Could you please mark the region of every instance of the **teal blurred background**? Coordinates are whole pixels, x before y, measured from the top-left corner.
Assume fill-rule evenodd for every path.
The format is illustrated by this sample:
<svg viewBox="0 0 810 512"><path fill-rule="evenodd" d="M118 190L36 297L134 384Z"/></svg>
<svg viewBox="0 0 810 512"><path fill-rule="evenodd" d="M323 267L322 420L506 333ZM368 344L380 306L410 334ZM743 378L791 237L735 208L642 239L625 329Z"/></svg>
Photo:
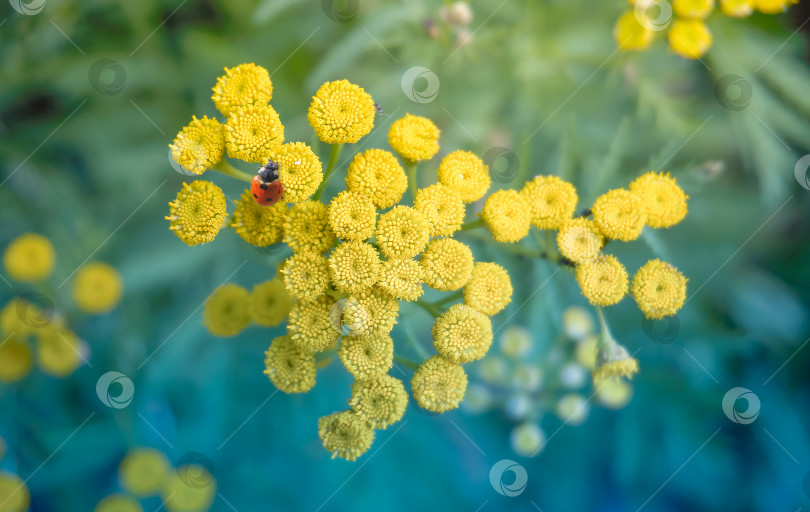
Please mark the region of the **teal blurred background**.
<svg viewBox="0 0 810 512"><path fill-rule="evenodd" d="M22 15L6 3L0 5L0 246L31 230L50 237L59 253L53 289L88 257L112 263L123 275L126 295L116 311L99 317L78 317L72 327L90 346L90 360L65 381L35 373L18 384L0 386L0 433L9 446L0 467L29 479L32 511L89 511L106 495L119 490L116 468L130 447L149 446L164 451L174 463L191 451L212 462L219 493L212 510L600 510L795 510L810 507L810 390L808 386L810 277L810 184L795 166L810 149L810 83L805 29L810 9L802 2L784 15L735 20L715 14L709 22L716 42L703 61L686 61L667 51L662 41L643 54L617 53L610 31L627 2L570 0L475 2L466 46L438 15L441 2L246 0L108 2L48 0L38 14ZM284 329L251 328L233 339L213 338L201 325L200 305L225 280L247 286L271 278L284 253L251 248L228 229L209 245L188 248L169 231L164 215L184 179L168 162L168 144L193 115L216 115L209 93L222 68L253 61L271 71L274 105L286 127L287 139L309 142L325 158L305 120L310 97L323 81L345 78L364 87L385 110L372 134L357 146L386 148L387 125L407 112L431 117L442 130L440 155L422 169L422 184L432 183L439 158L454 149L471 149L492 164L495 188L518 187L533 174L555 173L577 184L583 209L610 187L621 187L649 168L672 172L690 196L690 214L680 225L610 249L632 270L659 255L689 276L690 295L670 341L643 327L642 315L629 298L607 312L615 337L637 354L641 367L629 406L617 411L595 407L582 426L565 425L552 412L535 409L528 415L544 429L549 443L534 459L515 454L508 438L516 422L497 401L482 415L456 410L437 417L410 405L403 422L379 433L370 451L355 463L329 459L317 436L317 417L345 408L351 378L336 362L319 372L317 388L303 397L279 394L263 374L263 351ZM516 297L492 324L523 324L534 336L533 360L545 360L560 332L563 309L585 302L571 276L469 237L476 259L498 261L512 273ZM94 393L97 379L109 370L127 374L136 386L134 402L120 410L105 407ZM738 385L756 393L762 410L753 424L735 424L721 410L724 394ZM490 483L490 468L501 459L512 459L525 467L529 482L519 497L502 496ZM406 323L419 339L426 339L432 319L420 309L404 305L394 339ZM439 79L435 98L418 96L432 87L428 74L405 85L402 76L415 65L427 68ZM208 172L233 200L242 192L241 183ZM1 303L28 289L0 283ZM145 501L145 510L157 510L160 500Z"/></svg>

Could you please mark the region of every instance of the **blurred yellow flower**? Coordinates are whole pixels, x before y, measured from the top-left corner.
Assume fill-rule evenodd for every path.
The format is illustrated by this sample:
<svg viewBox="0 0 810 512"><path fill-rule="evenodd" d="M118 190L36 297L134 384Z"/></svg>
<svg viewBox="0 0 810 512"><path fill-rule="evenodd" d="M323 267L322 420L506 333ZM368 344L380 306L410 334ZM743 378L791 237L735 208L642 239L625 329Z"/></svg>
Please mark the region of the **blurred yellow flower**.
<svg viewBox="0 0 810 512"><path fill-rule="evenodd" d="M73 296L79 309L90 314L100 314L108 312L117 306L123 293L123 283L120 275L111 265L101 262L94 262L83 265L78 271L73 282Z"/></svg>
<svg viewBox="0 0 810 512"><path fill-rule="evenodd" d="M203 323L211 334L221 337L228 337L237 335L249 325L250 321L249 305L250 301L250 294L245 288L229 282L215 290L206 302L203 311Z"/></svg>
<svg viewBox="0 0 810 512"><path fill-rule="evenodd" d="M481 213L481 217L492 234L494 239L499 242L517 242L528 235L531 224L531 212L528 204L516 190L506 189L494 192L486 199Z"/></svg>
<svg viewBox="0 0 810 512"><path fill-rule="evenodd" d="M347 371L357 379L366 379L387 373L393 367L394 343L389 335L386 334L374 337L354 335L347 336L342 339L338 350L338 354L343 365Z"/></svg>
<svg viewBox="0 0 810 512"><path fill-rule="evenodd" d="M264 372L278 389L285 393L306 393L316 385L316 363L314 353L301 349L290 337L285 335L274 339L266 353L265 364L266 368Z"/></svg>
<svg viewBox="0 0 810 512"><path fill-rule="evenodd" d="M277 278L254 285L251 293L249 310L251 319L255 324L265 327L269 327L278 326L288 315L294 303L293 299L287 291L286 287L281 278Z"/></svg>
<svg viewBox="0 0 810 512"><path fill-rule="evenodd" d="M94 512L143 512L143 509L137 499L121 493L117 493L106 497L99 502L95 507Z"/></svg>
<svg viewBox="0 0 810 512"><path fill-rule="evenodd" d="M165 483L161 496L164 506L168 512L203 512L209 510L216 496L217 481L204 466L197 464L189 464L176 468L175 472L170 473Z"/></svg>
<svg viewBox="0 0 810 512"><path fill-rule="evenodd" d="M466 363L483 358L491 345L493 338L491 322L488 317L465 304L454 304L438 317L435 321L432 328L433 344L438 353L448 361L454 363Z"/></svg>
<svg viewBox="0 0 810 512"><path fill-rule="evenodd" d="M56 257L54 249L49 239L36 233L27 233L17 238L8 245L3 256L3 263L7 273L12 279L23 282L36 282L47 278L52 274Z"/></svg>
<svg viewBox="0 0 810 512"><path fill-rule="evenodd" d="M81 347L80 342L75 333L69 329L59 325L51 324L39 330L37 338L37 363L44 373L58 377L65 377L71 374L81 363Z"/></svg>
<svg viewBox="0 0 810 512"><path fill-rule="evenodd" d="M520 193L529 206L532 218L530 222L540 229L558 229L573 216L578 202L578 197L575 187L569 183L555 176L536 176L533 180L526 182Z"/></svg>
<svg viewBox="0 0 810 512"><path fill-rule="evenodd" d="M208 181L198 180L189 185L183 182L183 187L178 193L174 202L170 202L170 215L164 218L170 221L170 229L185 243L190 246L212 242L222 227L227 215L225 195L219 187Z"/></svg>
<svg viewBox="0 0 810 512"><path fill-rule="evenodd" d="M557 245L561 254L570 261L577 264L584 263L591 261L598 255L604 244L604 239L601 233L592 220L581 218L577 218L568 221L561 227L557 235Z"/></svg>
<svg viewBox="0 0 810 512"><path fill-rule="evenodd" d="M505 268L495 263L489 262L476 262L473 268L470 279L464 287L464 303L483 314L491 316L500 312L508 305L511 300L513 289L509 275Z"/></svg>
<svg viewBox="0 0 810 512"><path fill-rule="evenodd" d="M445 236L450 235L459 230L464 220L466 210L460 194L454 190L440 183L429 186L418 190L414 203L414 208L421 213L430 226L430 236Z"/></svg>
<svg viewBox="0 0 810 512"><path fill-rule="evenodd" d="M284 227L283 241L295 252L303 251L324 253L332 247L336 240L335 234L330 227L327 206L318 201L307 200L294 206L289 210Z"/></svg>
<svg viewBox="0 0 810 512"><path fill-rule="evenodd" d="M324 175L321 161L308 145L301 142L293 142L274 147L266 153L263 164L269 160L278 164L279 181L283 184L283 201L289 203L301 203L314 194L323 180Z"/></svg>
<svg viewBox="0 0 810 512"><path fill-rule="evenodd" d="M482 198L489 189L491 182L488 166L476 155L468 151L457 150L450 153L444 157L440 163L437 173L439 182L449 188L457 192L465 203L473 202Z"/></svg>
<svg viewBox="0 0 810 512"><path fill-rule="evenodd" d="M599 230L606 238L627 241L635 240L640 236L646 221L646 208L639 195L624 189L615 189L603 194L596 199L592 208L593 218L595 223Z"/></svg>
<svg viewBox="0 0 810 512"><path fill-rule="evenodd" d="M282 200L271 206L263 206L257 203L252 196L250 190L245 190L242 194L240 200L235 202L236 207L230 224L241 238L248 243L257 247L265 247L280 242L283 235L283 229L287 214L287 205Z"/></svg>
<svg viewBox="0 0 810 512"><path fill-rule="evenodd" d="M204 116L199 120L194 115L192 121L179 132L170 147L172 155L172 159L184 169L194 174L198 175L222 161L225 149L225 133L224 126L215 119L211 119Z"/></svg>
<svg viewBox="0 0 810 512"><path fill-rule="evenodd" d="M655 259L649 261L637 271L633 279L632 288L632 294L637 303L639 308L647 318L658 319L673 315L683 306L686 298L687 279L673 266L668 263Z"/></svg>
<svg viewBox="0 0 810 512"><path fill-rule="evenodd" d="M752 14L754 8L755 0L720 0L720 4L723 14L733 17L746 17Z"/></svg>
<svg viewBox="0 0 810 512"><path fill-rule="evenodd" d="M380 216L375 235L381 251L385 256L391 259L402 259L411 258L422 252L430 237L430 227L420 212L410 207L400 205L393 208L388 212Z"/></svg>
<svg viewBox="0 0 810 512"><path fill-rule="evenodd" d="M673 22L668 34L668 39L670 47L675 53L685 58L692 59L699 59L706 53L713 43L713 38L704 22L698 19L677 19Z"/></svg>
<svg viewBox="0 0 810 512"><path fill-rule="evenodd" d="M786 11L790 6L798 3L798 0L753 0L756 9L767 14L777 14Z"/></svg>
<svg viewBox="0 0 810 512"><path fill-rule="evenodd" d="M628 403L632 396L633 388L628 382L617 378L610 378L602 381L596 390L596 397L602 405L611 409L619 409L624 407Z"/></svg>
<svg viewBox="0 0 810 512"><path fill-rule="evenodd" d="M52 321L53 311L44 311L37 305L21 297L15 297L9 301L6 305L0 312L0 335L4 336L14 334L20 337L25 337L35 332L40 328L45 326Z"/></svg>
<svg viewBox="0 0 810 512"><path fill-rule="evenodd" d="M32 367L32 357L31 350L26 343L15 335L6 335L0 344L0 382L11 383L16 382L24 378L30 371Z"/></svg>
<svg viewBox="0 0 810 512"><path fill-rule="evenodd" d="M352 411L344 411L321 417L318 422L318 431L324 448L332 453L332 458L338 457L351 461L355 460L369 449L374 439L374 431L365 420Z"/></svg>
<svg viewBox="0 0 810 512"><path fill-rule="evenodd" d="M354 381L351 388L352 394L349 404L354 412L371 427L375 429L384 429L400 420L404 415L408 401L408 395L404 388L403 382L389 375L381 374L368 378Z"/></svg>
<svg viewBox="0 0 810 512"><path fill-rule="evenodd" d="M326 291L330 284L330 273L329 266L325 257L318 253L305 251L293 254L286 262L281 271L287 291L291 297L303 301L310 301L315 299Z"/></svg>
<svg viewBox="0 0 810 512"><path fill-rule="evenodd" d="M0 474L0 502L2 507L0 511L5 512L25 512L29 509L30 497L29 490L21 478L16 475L3 471Z"/></svg>
<svg viewBox="0 0 810 512"><path fill-rule="evenodd" d="M472 252L468 246L451 238L433 239L427 246L420 259L420 264L424 270L424 283L430 287L442 291L452 291L460 289L471 279L474 262Z"/></svg>
<svg viewBox="0 0 810 512"><path fill-rule="evenodd" d="M643 50L649 47L654 40L655 32L652 28L640 22L634 11L630 10L621 15L614 28L613 35L619 47L623 50Z"/></svg>
<svg viewBox="0 0 810 512"><path fill-rule="evenodd" d="M467 376L461 365L450 362L440 355L436 355L423 362L415 372L411 381L412 394L420 407L433 412L442 412L457 408L464 397L468 381Z"/></svg>
<svg viewBox="0 0 810 512"><path fill-rule="evenodd" d="M393 122L389 129L388 136L389 145L406 161L415 162L421 160L427 160L433 157L439 150L439 139L440 131L432 121L424 117L407 114L405 116Z"/></svg>
<svg viewBox="0 0 810 512"><path fill-rule="evenodd" d="M352 160L347 170L345 181L348 190L369 198L377 208L384 209L395 205L400 201L407 187L407 178L403 169L396 157L388 151L380 149L370 149L362 153L357 153Z"/></svg>
<svg viewBox="0 0 810 512"><path fill-rule="evenodd" d="M688 197L674 179L669 174L650 172L635 179L629 186L630 191L637 194L641 198L646 214L646 224L653 228L667 228L680 222L687 215L687 201Z"/></svg>
<svg viewBox="0 0 810 512"><path fill-rule="evenodd" d="M373 202L367 196L347 190L334 197L329 206L329 223L337 238L345 240L366 240L374 234L376 223L376 212Z"/></svg>
<svg viewBox="0 0 810 512"><path fill-rule="evenodd" d="M119 475L122 487L131 494L141 497L153 496L159 494L171 471L171 466L167 457L163 452L150 448L136 448L131 450L119 465Z"/></svg>
<svg viewBox="0 0 810 512"><path fill-rule="evenodd" d="M217 109L227 118L235 108L249 105L265 105L272 99L273 87L268 71L264 68L253 63L245 63L232 68L225 68L225 74L219 77L213 89L212 99Z"/></svg>
<svg viewBox="0 0 810 512"><path fill-rule="evenodd" d="M339 245L328 258L329 270L332 278L332 282L337 289L347 293L358 293L369 289L377 283L381 270L381 262L376 249L368 243L360 241L349 241Z"/></svg>
<svg viewBox="0 0 810 512"><path fill-rule="evenodd" d="M376 113L376 109L372 97L362 88L345 80L324 83L313 97L307 115L307 120L320 140L330 144L355 143L372 130Z"/></svg>
<svg viewBox="0 0 810 512"><path fill-rule="evenodd" d="M672 6L674 13L678 16L685 18L695 18L704 19L710 15L714 9L715 4L715 0L672 0Z"/></svg>
<svg viewBox="0 0 810 512"><path fill-rule="evenodd" d="M232 110L225 125L225 143L228 156L248 162L259 163L263 164L267 162L269 152L284 144L284 128L277 113L272 106L255 104L237 107Z"/></svg>
<svg viewBox="0 0 810 512"><path fill-rule="evenodd" d="M607 306L618 303L626 294L628 286L628 275L623 265L613 255L602 255L587 263L580 264L576 268L576 279L583 294L592 305Z"/></svg>

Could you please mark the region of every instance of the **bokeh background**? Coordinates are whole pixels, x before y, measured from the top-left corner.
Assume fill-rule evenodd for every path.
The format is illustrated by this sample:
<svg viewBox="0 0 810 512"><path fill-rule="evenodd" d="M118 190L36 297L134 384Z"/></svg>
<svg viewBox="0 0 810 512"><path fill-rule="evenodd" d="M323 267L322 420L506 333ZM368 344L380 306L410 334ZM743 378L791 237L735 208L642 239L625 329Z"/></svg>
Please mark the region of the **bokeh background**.
<svg viewBox="0 0 810 512"><path fill-rule="evenodd" d="M810 508L810 389L808 385L810 277L810 194L805 156L810 151L810 74L807 62L808 7L804 1L783 15L733 19L715 15L709 21L716 43L700 62L674 56L662 41L642 54L617 53L610 31L627 2L570 0L472 2L473 22L460 29L440 20L438 1L164 0L125 2L47 0L37 14L23 15L5 1L0 12L0 247L29 230L51 238L59 258L49 293L59 303L57 287L87 257L112 263L124 276L125 296L115 312L95 317L77 316L73 327L89 346L89 362L65 380L34 373L18 384L0 385L0 433L9 447L0 467L28 480L32 511L90 511L101 498L120 489L116 467L130 448L144 445L164 451L173 463L192 452L211 460L220 493L211 510L648 510L798 510ZM379 433L373 448L356 463L330 459L317 437L317 417L345 408L351 378L336 362L319 372L317 388L303 397L279 394L263 374L263 351L283 329L251 328L233 339L213 338L201 325L200 305L225 280L248 286L271 277L282 254L250 247L227 229L210 245L188 248L168 230L167 205L187 177L175 172L168 159L168 143L192 115L215 115L209 92L224 67L254 61L272 72L274 104L287 128L287 138L317 145L305 115L310 97L323 81L345 78L364 87L385 110L364 147L384 147L388 124L407 112L431 117L442 130L440 155L423 168L423 184L431 183L439 157L455 149L473 150L492 165L495 187L516 187L533 174L555 173L577 184L583 208L608 187L625 186L640 173L654 168L671 172L690 195L690 215L680 225L614 249L630 269L660 254L690 277L690 296L674 324L647 325L630 298L607 312L615 337L636 353L641 365L628 406L616 411L593 404L586 422L565 425L551 406L533 405L522 413L507 403L519 390L499 387L483 405L434 416L409 407L403 422ZM497 260L516 277L514 303L492 320L496 329L507 323L527 327L535 343L525 360L554 364L566 307L586 304L569 274L468 238L477 259ZM96 381L107 371L124 372L136 385L134 401L124 409L105 408L96 395ZM739 385L760 398L761 411L753 423L735 424L720 408L725 392ZM504 458L524 466L529 481L518 497L503 496L490 483L490 468ZM548 441L533 459L514 452L509 433L524 420L541 426ZM427 334L431 318L418 308L403 307L399 328ZM223 176L208 176L236 200L242 185ZM1 302L28 290L17 283L0 283ZM404 81L403 76L417 65L428 69ZM471 383L488 386L473 366ZM144 510L157 510L161 501L146 501Z"/></svg>

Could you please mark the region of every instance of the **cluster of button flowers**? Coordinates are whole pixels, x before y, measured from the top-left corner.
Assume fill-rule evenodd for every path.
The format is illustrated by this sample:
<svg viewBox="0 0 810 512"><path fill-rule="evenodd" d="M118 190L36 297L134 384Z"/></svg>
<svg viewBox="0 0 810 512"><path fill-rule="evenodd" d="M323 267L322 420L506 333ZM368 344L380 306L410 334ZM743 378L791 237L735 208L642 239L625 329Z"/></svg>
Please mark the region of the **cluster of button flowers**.
<svg viewBox="0 0 810 512"><path fill-rule="evenodd" d="M0 311L0 382L10 383L20 381L31 372L35 359L39 368L46 374L57 377L66 377L74 372L89 354L87 346L70 327L62 312L57 310L48 295L55 297L58 290L49 286L47 280L53 273L57 257L50 239L35 233L26 233L11 242L5 250L3 256L3 265L7 274L13 281L31 288L10 300ZM76 269L72 284L72 302L81 312L93 315L107 313L117 305L122 295L122 281L116 270L108 264L100 262L89 262Z"/></svg>
<svg viewBox="0 0 810 512"><path fill-rule="evenodd" d="M656 38L656 34L666 32L669 46L673 52L687 59L700 59L713 44L713 37L705 22L716 9L716 0L628 0L633 7L621 15L614 28L614 36L621 50L637 51L649 48ZM799 0L719 0L719 8L723 15L738 18L748 17L756 11L767 14L777 14L786 10Z"/></svg>
<svg viewBox="0 0 810 512"><path fill-rule="evenodd" d="M184 242L192 246L213 240L223 226L229 226L250 245L265 247L280 243L290 248L293 255L280 264L276 276L248 290L232 283L218 288L204 305L203 322L212 334L232 337L251 323L271 327L287 321L287 335L274 339L266 354L266 374L279 389L288 393L303 393L315 386L317 369L336 355L354 378L348 409L319 419L319 433L324 447L337 457L354 460L371 447L375 429L384 429L402 418L409 398L402 381L388 374L395 359L415 369L410 385L418 406L437 413L457 408L465 394L468 378L462 365L485 357L494 337L490 318L510 304L513 288L506 269L494 262L476 262L469 247L452 236L461 231L486 227L497 242L515 243L528 235L531 227L558 231L559 262L574 270L584 295L596 306L616 304L628 291L627 271L614 257L600 253L608 239L633 240L645 226L668 227L686 216L686 195L669 175L648 172L627 189L612 190L598 199L588 216L573 217L578 199L574 186L554 176L537 176L521 189L492 191L488 166L470 151L453 151L443 157L436 172L436 182L419 190L416 178L417 164L438 154L439 130L430 119L408 114L390 124L387 141L395 153L375 148L355 152L345 172L345 188L327 203L319 201L325 185L335 169L343 144L355 143L372 130L378 110L369 93L346 80L324 83L312 98L307 117L319 140L332 146L325 172L316 153L303 142L284 142L284 128L271 104L272 86L267 70L250 63L230 69L216 83L212 99L227 121L194 118L171 143L173 159L189 174L201 174L209 168L246 181L252 178L226 162L224 155L257 165L275 161L284 190L284 200L270 207L258 205L246 189L229 217L222 189L204 179L185 184L170 206L170 228ZM674 314L685 298L685 278L672 266L654 259L635 275L632 292L643 312L652 319ZM432 339L436 354L417 364L396 356L391 332L397 322L400 301L415 302L433 315ZM607 334L601 346L596 378L634 374L638 364ZM465 223L468 205L485 198L479 219ZM424 286L449 294L438 302L423 302ZM410 205L401 204L409 188Z"/></svg>

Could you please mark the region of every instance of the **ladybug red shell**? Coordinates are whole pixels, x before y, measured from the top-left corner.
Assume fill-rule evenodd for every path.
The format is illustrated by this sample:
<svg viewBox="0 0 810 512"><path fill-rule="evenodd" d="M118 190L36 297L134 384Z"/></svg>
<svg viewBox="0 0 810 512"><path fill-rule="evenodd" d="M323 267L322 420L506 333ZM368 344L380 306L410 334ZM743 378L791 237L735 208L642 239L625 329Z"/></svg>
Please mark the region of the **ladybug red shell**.
<svg viewBox="0 0 810 512"><path fill-rule="evenodd" d="M270 206L278 202L283 197L283 185L279 180L278 165L270 160L268 163L260 167L257 173L253 178L251 182L251 192L255 200L259 205L266 206Z"/></svg>

